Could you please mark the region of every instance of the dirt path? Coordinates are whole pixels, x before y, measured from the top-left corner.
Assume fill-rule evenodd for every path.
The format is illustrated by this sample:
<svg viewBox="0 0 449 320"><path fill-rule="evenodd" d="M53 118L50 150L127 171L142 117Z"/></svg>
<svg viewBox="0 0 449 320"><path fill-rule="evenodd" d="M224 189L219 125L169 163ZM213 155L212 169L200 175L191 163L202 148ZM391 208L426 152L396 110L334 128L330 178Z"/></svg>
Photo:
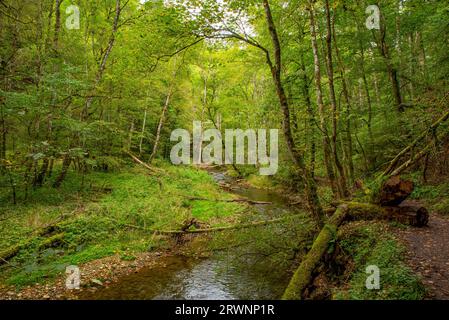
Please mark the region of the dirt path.
<svg viewBox="0 0 449 320"><path fill-rule="evenodd" d="M400 238L402 239L407 249L407 259L410 266L422 279L424 284L428 291L426 299L449 300L449 218L443 217L435 214L431 214L429 226L425 228L410 228L399 233Z"/></svg>

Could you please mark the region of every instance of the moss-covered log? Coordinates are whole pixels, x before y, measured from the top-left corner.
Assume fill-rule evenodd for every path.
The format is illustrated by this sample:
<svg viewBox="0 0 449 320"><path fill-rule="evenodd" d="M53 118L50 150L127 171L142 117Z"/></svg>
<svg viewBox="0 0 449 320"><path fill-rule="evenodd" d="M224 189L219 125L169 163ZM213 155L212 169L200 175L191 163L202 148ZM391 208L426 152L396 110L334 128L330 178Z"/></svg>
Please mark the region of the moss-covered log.
<svg viewBox="0 0 449 320"><path fill-rule="evenodd" d="M327 252L330 242L336 238L337 230L340 225L345 219L348 212L348 205L342 205L337 210L325 225L314 242L311 249L301 263L299 267L294 274L282 298L285 300L302 300L302 294L304 290L312 280L313 272L320 262L323 255Z"/></svg>
<svg viewBox="0 0 449 320"><path fill-rule="evenodd" d="M382 220L393 221L416 227L423 227L427 225L429 220L429 215L427 209L421 206L415 205L403 205L396 207L385 207L372 204L368 204L353 202L347 203L348 209L348 214L346 218L347 221L372 220Z"/></svg>
<svg viewBox="0 0 449 320"><path fill-rule="evenodd" d="M429 217L427 210L423 207L417 206L383 207L373 204L367 204L354 202L351 202L340 205L316 238L311 249L304 258L292 278L282 298L286 300L300 300L305 289L313 279L313 274L328 249L331 242L335 240L338 228L344 221L377 220L383 220L396 221L405 224L420 227L427 225Z"/></svg>
<svg viewBox="0 0 449 320"><path fill-rule="evenodd" d="M56 234L60 229L59 225L52 225L39 229L34 232L34 236L29 238L2 251L0 251L0 265L7 263L10 259L14 258L21 250L31 245L34 239L41 237L47 237L41 244L39 247L41 249L50 247L57 243L58 239L61 240L62 233Z"/></svg>
<svg viewBox="0 0 449 320"><path fill-rule="evenodd" d="M44 250L44 249L56 247L62 244L64 239L65 235L64 233L60 233L47 238L41 242L39 246L39 250Z"/></svg>
<svg viewBox="0 0 449 320"><path fill-rule="evenodd" d="M418 205L409 205L405 204L395 207L385 207L373 204L354 202L347 202L346 204L348 208L348 213L346 217L346 221L361 221L378 220L395 221L407 225L417 227L422 227L427 225L429 220L429 215L427 209ZM333 211L329 208L329 216Z"/></svg>
<svg viewBox="0 0 449 320"><path fill-rule="evenodd" d="M21 244L17 244L7 249L0 252L0 265L4 264L5 263L10 259L17 255L20 250L21 250L22 246Z"/></svg>

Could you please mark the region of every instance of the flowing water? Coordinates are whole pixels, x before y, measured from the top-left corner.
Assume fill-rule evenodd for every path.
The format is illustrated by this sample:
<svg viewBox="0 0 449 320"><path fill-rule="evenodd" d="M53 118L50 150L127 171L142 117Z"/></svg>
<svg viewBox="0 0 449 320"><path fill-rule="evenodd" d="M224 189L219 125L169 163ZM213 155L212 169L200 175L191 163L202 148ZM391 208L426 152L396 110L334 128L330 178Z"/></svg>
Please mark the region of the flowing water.
<svg viewBox="0 0 449 320"><path fill-rule="evenodd" d="M199 300L266 299L279 299L288 281L287 275L282 273L280 277L278 270L274 270L272 266L265 266L272 269L262 275L257 271L250 268L238 268L222 259L215 256L202 259L183 256L169 256L161 259L156 266L142 270L137 273L123 277L116 283L108 287L100 289L84 298L90 299L121 300L176 299ZM239 187L232 187L231 192L254 201L272 202L268 205L255 205L257 215L255 216L256 220L275 218L287 214L291 214L292 208L286 205L287 200L280 195L269 191L248 187ZM221 172L212 172L215 181L222 185L232 185L233 180Z"/></svg>

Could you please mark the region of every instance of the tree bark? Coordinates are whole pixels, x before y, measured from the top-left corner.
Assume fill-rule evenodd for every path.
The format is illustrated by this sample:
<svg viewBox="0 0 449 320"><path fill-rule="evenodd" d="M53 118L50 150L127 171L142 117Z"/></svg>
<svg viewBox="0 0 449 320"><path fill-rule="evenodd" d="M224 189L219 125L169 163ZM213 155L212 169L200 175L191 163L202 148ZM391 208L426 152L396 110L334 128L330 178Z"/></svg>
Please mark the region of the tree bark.
<svg viewBox="0 0 449 320"><path fill-rule="evenodd" d="M386 42L386 27L385 23L381 23L380 29L380 33L379 48L382 58L383 57L386 64L388 75L391 83L392 89L392 94L394 99L397 112L402 113L404 109L400 86L398 78L398 72L392 63L389 51L389 48Z"/></svg>
<svg viewBox="0 0 449 320"><path fill-rule="evenodd" d="M152 152L150 156L149 163L151 164L155 157L157 153L160 140L161 132L163 126L165 121L166 115L167 112L170 104L174 89L174 83L176 79L176 76L179 70L179 68L175 66L175 71L174 71L172 79L169 85L169 87L161 114L157 129L156 134L155 140Z"/></svg>
<svg viewBox="0 0 449 320"><path fill-rule="evenodd" d="M306 67L303 54L301 54L301 70L303 74L302 77L303 82L302 89L307 108L309 132L308 131L309 143L310 162L309 167L310 173L312 177L315 177L316 152L315 131L314 129L316 120L314 111L312 105L309 88L309 80L306 71Z"/></svg>
<svg viewBox="0 0 449 320"><path fill-rule="evenodd" d="M405 200L411 195L414 189L414 185L413 181L409 180L405 180L398 176L394 176L384 182L381 188L378 199L376 199L376 202L383 206L393 206L401 204Z"/></svg>
<svg viewBox="0 0 449 320"><path fill-rule="evenodd" d="M141 156L143 152L143 142L146 128L147 114L147 110L145 109L143 121L141 136L139 146L139 152Z"/></svg>
<svg viewBox="0 0 449 320"><path fill-rule="evenodd" d="M0 103L0 113L1 133L1 144L0 155L0 159L6 159L7 139L7 132L5 116L4 109L4 105L2 100Z"/></svg>
<svg viewBox="0 0 449 320"><path fill-rule="evenodd" d="M330 242L336 238L337 230L346 217L348 210L348 206L340 206L332 217L325 226L324 226L314 242L312 247L303 260L290 281L282 297L283 300L301 300L303 292L312 279L314 271L320 262L323 255L327 252Z"/></svg>
<svg viewBox="0 0 449 320"><path fill-rule="evenodd" d="M68 153L64 156L64 157L61 171L59 175L56 179L53 186L55 188L59 188L63 182L68 172L72 159Z"/></svg>
<svg viewBox="0 0 449 320"><path fill-rule="evenodd" d="M94 97L94 93L103 76L106 66L107 61L115 43L116 38L116 34L118 30L119 26L119 22L121 14L122 9L120 0L116 0L116 4L115 15L112 29L110 37L105 52L102 57L96 76L91 92L88 96L86 100L85 105L82 112L81 117L82 120L86 120L89 115L89 110L93 101Z"/></svg>
<svg viewBox="0 0 449 320"><path fill-rule="evenodd" d="M268 26L274 49L275 65L271 61L270 56L267 51L267 62L271 70L272 75L276 88L277 95L280 102L283 115L283 130L289 152L295 165L300 169L303 175L308 203L314 219L318 226L323 226L323 211L319 199L315 180L306 166L303 154L296 148L291 128L291 120L288 100L282 83L281 74L282 61L281 54L281 47L275 24L273 19L270 6L268 0L263 0L264 9Z"/></svg>
<svg viewBox="0 0 449 320"><path fill-rule="evenodd" d="M61 26L61 15L60 8L63 1L64 0L55 0L55 25L54 30L53 45L56 51L58 49L59 41L59 37Z"/></svg>
<svg viewBox="0 0 449 320"><path fill-rule="evenodd" d="M325 0L326 22L327 33L326 37L327 57L327 69L332 109L332 147L334 162L339 174L340 197L344 198L349 195L347 187L346 175L343 166L340 161L338 151L337 141L338 137L338 121L339 115L338 113L334 82L333 55L332 54L332 20L329 3L329 0Z"/></svg>
<svg viewBox="0 0 449 320"><path fill-rule="evenodd" d="M310 28L315 70L315 81L317 100L318 109L320 118L320 129L322 133L323 137L323 148L324 162L329 180L334 194L337 195L339 194L335 174L331 161L330 139L328 133L326 122L321 81L321 71L317 39L315 17L313 3L309 2L309 7L308 7L310 18Z"/></svg>
<svg viewBox="0 0 449 320"><path fill-rule="evenodd" d="M354 165L352 157L353 157L353 144L352 137L351 114L352 107L351 104L351 99L348 87L348 83L346 77L346 69L340 54L335 29L335 18L332 21L332 31L334 43L335 50L342 84L343 95L346 103L345 113L346 127L346 140L344 144L345 154L348 170L350 183L354 182Z"/></svg>

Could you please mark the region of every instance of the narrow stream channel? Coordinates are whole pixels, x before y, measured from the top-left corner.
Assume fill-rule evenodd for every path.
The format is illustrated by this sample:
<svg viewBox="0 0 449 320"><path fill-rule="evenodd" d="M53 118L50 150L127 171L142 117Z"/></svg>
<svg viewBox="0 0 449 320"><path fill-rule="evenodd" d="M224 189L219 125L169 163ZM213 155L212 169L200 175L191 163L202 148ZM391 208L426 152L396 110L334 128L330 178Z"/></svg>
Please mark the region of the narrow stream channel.
<svg viewBox="0 0 449 320"><path fill-rule="evenodd" d="M262 276L250 268L246 268L245 272L214 255L208 258L200 259L183 256L173 256L162 258L160 262L155 266L121 278L118 282L110 286L98 290L94 293L90 293L82 298L104 300L147 300L154 299L221 300L244 299L254 300L263 299L278 299L282 294L288 279L288 274L280 280L278 270L269 271ZM287 205L288 201L279 194L264 190L248 187L232 187L231 192L254 201L272 202L268 205L255 205L256 213L255 219L269 219L291 214L295 210ZM233 185L233 180L221 172L210 172L217 183Z"/></svg>

